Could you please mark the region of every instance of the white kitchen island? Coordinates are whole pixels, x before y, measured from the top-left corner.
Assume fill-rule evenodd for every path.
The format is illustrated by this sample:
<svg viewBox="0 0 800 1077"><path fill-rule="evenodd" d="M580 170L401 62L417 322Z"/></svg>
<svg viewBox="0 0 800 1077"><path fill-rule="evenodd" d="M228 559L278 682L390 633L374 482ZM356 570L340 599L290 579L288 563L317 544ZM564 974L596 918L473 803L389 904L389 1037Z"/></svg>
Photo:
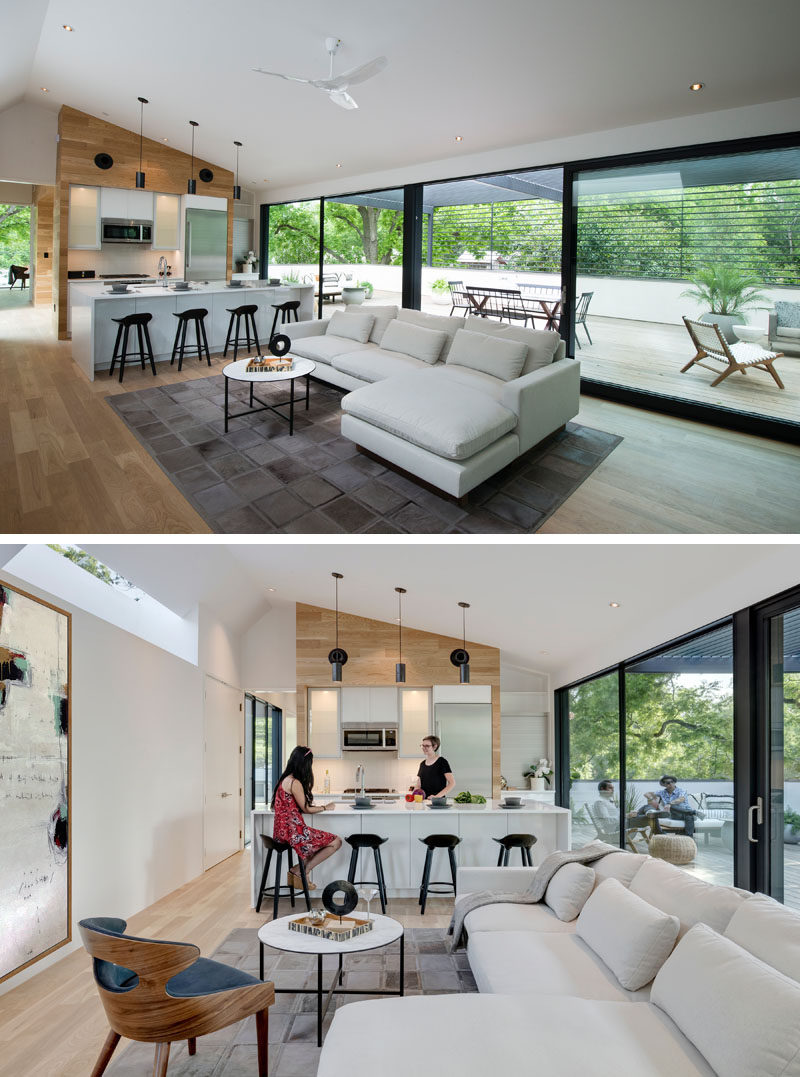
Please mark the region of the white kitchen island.
<svg viewBox="0 0 800 1077"><path fill-rule="evenodd" d="M153 315L149 327L155 362L170 361L178 321L172 314L199 307L209 310L205 325L211 354L223 351L230 318L229 309L244 304L254 304L259 308L255 316L262 351L266 349L275 312L271 306L294 300L300 300L299 317L301 321L312 319L314 312L314 284L274 287L265 282L247 283L237 288L229 288L224 281L204 283L192 282L187 290L176 290L171 282L167 289L161 284L132 284L125 294L112 294L107 284L89 281L70 283L69 294L73 358L90 380L94 380L96 371L109 370L118 326L111 320L135 313L149 312ZM194 342L192 335L187 333L187 342Z"/></svg>
<svg viewBox="0 0 800 1077"><path fill-rule="evenodd" d="M533 833L538 839L531 851L535 865L556 848L566 850L570 848L570 810L535 801L524 803L521 809L502 809L494 799L481 808L460 808L456 805L443 809L424 807L412 808L402 800L394 803L382 803L368 810L358 810L348 804L338 803L335 811L306 816L309 825L336 834L343 839L342 848L313 871L317 897L328 882L347 877L351 850L345 839L354 833L375 833L389 840L380 848L388 895L396 897L416 896L421 882L426 848L419 839L435 833L458 834L462 839L455 851L457 866L496 866L499 847L492 839L514 833ZM272 835L273 815L272 810L256 810L251 813L251 890L253 907L257 903L258 889L265 859L260 834ZM360 853L359 876L374 878L374 865L371 850ZM433 874L436 879L449 877L446 852L435 856ZM514 850L509 864L518 864L519 852Z"/></svg>

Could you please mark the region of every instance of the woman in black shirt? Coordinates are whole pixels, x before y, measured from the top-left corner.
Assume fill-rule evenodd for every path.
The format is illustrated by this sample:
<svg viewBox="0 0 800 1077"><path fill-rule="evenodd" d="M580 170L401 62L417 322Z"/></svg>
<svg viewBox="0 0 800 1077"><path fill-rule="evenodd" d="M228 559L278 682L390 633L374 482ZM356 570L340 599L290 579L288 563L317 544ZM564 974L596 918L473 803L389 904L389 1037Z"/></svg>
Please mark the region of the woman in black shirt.
<svg viewBox="0 0 800 1077"><path fill-rule="evenodd" d="M421 746L425 754L425 758L418 768L419 787L424 791L427 800L432 797L445 796L455 787L455 780L450 768L449 762L444 758L437 755L441 742L439 738L433 735L428 735L423 741Z"/></svg>

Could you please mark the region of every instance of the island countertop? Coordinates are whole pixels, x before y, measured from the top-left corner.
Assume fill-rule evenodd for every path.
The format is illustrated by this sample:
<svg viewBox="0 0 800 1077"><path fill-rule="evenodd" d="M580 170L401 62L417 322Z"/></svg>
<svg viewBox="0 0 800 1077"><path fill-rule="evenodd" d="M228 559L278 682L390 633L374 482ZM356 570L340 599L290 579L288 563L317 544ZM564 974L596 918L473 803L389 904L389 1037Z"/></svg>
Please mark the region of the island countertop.
<svg viewBox="0 0 800 1077"><path fill-rule="evenodd" d="M403 897L417 895L422 876L425 848L420 839L434 833L450 833L461 838L454 855L459 866L496 866L499 847L494 839L513 833L531 833L537 840L531 851L535 865L555 849L570 849L570 810L539 801L528 801L518 809L499 807L500 801L488 799L486 805L465 807L454 805L442 809L425 806L413 806L402 800L393 802L383 802L370 809L357 809L351 804L337 803L335 810L304 816L309 826L338 835L343 841L342 848L313 871L313 879L320 891L328 882L347 877L351 848L346 841L347 837L361 833L374 833L388 840L380 848L389 896ZM262 835L272 836L274 813L267 808L251 812L252 855L251 860L252 899L255 906L264 862ZM363 851L357 877L375 877L370 853ZM448 878L445 853L445 861L434 864L434 878ZM520 853L514 849L511 862L517 863Z"/></svg>

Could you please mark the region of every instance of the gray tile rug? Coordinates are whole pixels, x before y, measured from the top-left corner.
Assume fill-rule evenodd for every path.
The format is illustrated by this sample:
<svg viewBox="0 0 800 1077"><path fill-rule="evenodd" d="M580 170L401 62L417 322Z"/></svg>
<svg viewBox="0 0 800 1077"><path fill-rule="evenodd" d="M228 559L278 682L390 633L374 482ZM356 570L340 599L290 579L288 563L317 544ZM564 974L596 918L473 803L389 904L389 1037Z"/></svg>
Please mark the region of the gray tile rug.
<svg viewBox="0 0 800 1077"><path fill-rule="evenodd" d="M271 1077L312 1077L316 1073L320 1051L316 1044L316 995L278 994L269 1015L269 1066ZM197 1053L190 1058L185 1042L173 1044L170 1055L168 1077L254 1077L257 1073L255 1023L253 1017L197 1041ZM405 934L405 990L408 995L476 992L477 988L464 952L449 954L442 929L408 929ZM345 987L356 989L397 989L399 975L399 942L378 951L345 957ZM291 954L266 948L265 977L280 987L316 987L316 958L312 955ZM212 956L258 977L259 954L256 929L234 930ZM152 1072L154 1046L132 1042L106 1069L107 1077L147 1077ZM322 1031L326 1034L337 1007L372 997L368 994L334 997ZM324 982L329 982L337 963L334 956L324 966Z"/></svg>
<svg viewBox="0 0 800 1077"><path fill-rule="evenodd" d="M294 436L289 437L288 424L268 411L231 421L228 435L223 434L224 379L222 374L108 397L108 403L215 533L251 534L280 533L534 533L615 448L622 438L572 423L473 491L463 507L422 487L361 453L339 433L341 391L312 380L309 411L296 407ZM246 407L247 388L231 388L231 412ZM268 387L278 401L285 398L286 386Z"/></svg>

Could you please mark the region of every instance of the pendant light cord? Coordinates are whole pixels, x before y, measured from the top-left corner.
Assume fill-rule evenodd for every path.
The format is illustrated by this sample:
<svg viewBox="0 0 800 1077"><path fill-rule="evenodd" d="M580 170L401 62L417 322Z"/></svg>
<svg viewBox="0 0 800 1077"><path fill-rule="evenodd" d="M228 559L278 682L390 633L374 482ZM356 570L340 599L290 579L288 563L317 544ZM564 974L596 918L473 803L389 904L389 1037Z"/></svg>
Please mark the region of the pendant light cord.
<svg viewBox="0 0 800 1077"><path fill-rule="evenodd" d="M402 611L401 607L402 601L402 594L398 590L398 631L399 635L398 654L399 663L402 663Z"/></svg>
<svg viewBox="0 0 800 1077"><path fill-rule="evenodd" d="M143 107L144 103L140 98L140 152L139 171L142 172L142 158L143 136Z"/></svg>
<svg viewBox="0 0 800 1077"><path fill-rule="evenodd" d="M336 640L335 644L337 651L339 646L338 631L338 577L335 580L335 620L336 630L335 632Z"/></svg>

